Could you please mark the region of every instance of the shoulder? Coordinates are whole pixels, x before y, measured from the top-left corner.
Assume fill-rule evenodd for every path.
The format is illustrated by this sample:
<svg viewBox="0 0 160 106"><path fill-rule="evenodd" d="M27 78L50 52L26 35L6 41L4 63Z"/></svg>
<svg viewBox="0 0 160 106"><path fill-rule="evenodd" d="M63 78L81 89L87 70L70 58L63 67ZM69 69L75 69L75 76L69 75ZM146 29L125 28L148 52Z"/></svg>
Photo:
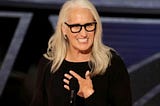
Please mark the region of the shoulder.
<svg viewBox="0 0 160 106"><path fill-rule="evenodd" d="M51 64L51 60L50 60L44 56L42 56L39 60L38 66L43 66L49 64Z"/></svg>
<svg viewBox="0 0 160 106"><path fill-rule="evenodd" d="M110 68L111 73L116 73L114 72L119 73L128 73L127 70L125 63L122 57L119 55L117 51L113 50L111 50L112 58L111 57L111 62L109 63L111 63L109 67L109 70Z"/></svg>
<svg viewBox="0 0 160 106"><path fill-rule="evenodd" d="M126 66L123 60L119 54L115 51L111 51L112 54L111 63L108 69L110 70L108 70L113 79L115 78L116 79L129 78L129 74Z"/></svg>
<svg viewBox="0 0 160 106"><path fill-rule="evenodd" d="M46 70L50 70L52 63L52 61L43 56L39 59L38 66L38 73L39 73L43 74Z"/></svg>
<svg viewBox="0 0 160 106"><path fill-rule="evenodd" d="M111 57L111 64L118 64L122 65L123 64L124 66L124 61L117 51L115 50L110 50L112 56Z"/></svg>

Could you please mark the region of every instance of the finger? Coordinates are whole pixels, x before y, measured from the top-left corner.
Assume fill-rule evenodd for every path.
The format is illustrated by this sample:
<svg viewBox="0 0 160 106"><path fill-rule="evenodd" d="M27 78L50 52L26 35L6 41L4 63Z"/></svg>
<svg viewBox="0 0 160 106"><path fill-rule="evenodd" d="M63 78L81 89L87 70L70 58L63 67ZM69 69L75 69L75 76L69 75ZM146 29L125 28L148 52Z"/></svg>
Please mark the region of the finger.
<svg viewBox="0 0 160 106"><path fill-rule="evenodd" d="M64 88L68 90L70 90L69 86L68 85L64 85Z"/></svg>
<svg viewBox="0 0 160 106"><path fill-rule="evenodd" d="M65 77L70 80L72 77L72 76L68 74L64 74Z"/></svg>
<svg viewBox="0 0 160 106"><path fill-rule="evenodd" d="M85 76L86 79L90 79L90 72L88 71L86 71Z"/></svg>
<svg viewBox="0 0 160 106"><path fill-rule="evenodd" d="M82 77L76 73L75 72L71 70L71 71L68 72L76 78L79 79Z"/></svg>
<svg viewBox="0 0 160 106"><path fill-rule="evenodd" d="M63 83L64 82L67 84L69 84L69 80L65 79L63 79Z"/></svg>

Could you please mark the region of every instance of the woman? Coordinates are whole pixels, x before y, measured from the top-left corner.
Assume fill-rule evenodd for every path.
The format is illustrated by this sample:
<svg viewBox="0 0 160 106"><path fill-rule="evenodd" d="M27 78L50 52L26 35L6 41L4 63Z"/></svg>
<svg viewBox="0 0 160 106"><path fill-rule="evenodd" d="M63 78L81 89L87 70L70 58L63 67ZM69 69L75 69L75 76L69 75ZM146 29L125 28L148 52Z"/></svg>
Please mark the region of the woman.
<svg viewBox="0 0 160 106"><path fill-rule="evenodd" d="M122 60L119 55L117 55L115 51L102 43L102 26L100 18L97 11L91 2L87 0L70 0L65 2L60 12L55 33L53 35L49 40L47 53L44 56L40 61L38 73L37 84L35 93L32 101L31 106L72 106L70 105L79 106L131 106L131 96L130 81L128 73L124 64ZM74 101L70 104L71 94L71 89L70 83L72 78L76 79L79 87L76 93Z"/></svg>

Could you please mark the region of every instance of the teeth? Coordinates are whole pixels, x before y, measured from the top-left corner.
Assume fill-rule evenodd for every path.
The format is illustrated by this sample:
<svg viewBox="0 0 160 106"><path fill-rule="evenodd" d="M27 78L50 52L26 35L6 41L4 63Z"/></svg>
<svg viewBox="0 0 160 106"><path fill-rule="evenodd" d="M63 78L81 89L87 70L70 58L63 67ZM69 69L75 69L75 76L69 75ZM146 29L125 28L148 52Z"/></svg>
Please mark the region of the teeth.
<svg viewBox="0 0 160 106"><path fill-rule="evenodd" d="M82 43L87 42L87 38L83 39L78 39L78 41Z"/></svg>

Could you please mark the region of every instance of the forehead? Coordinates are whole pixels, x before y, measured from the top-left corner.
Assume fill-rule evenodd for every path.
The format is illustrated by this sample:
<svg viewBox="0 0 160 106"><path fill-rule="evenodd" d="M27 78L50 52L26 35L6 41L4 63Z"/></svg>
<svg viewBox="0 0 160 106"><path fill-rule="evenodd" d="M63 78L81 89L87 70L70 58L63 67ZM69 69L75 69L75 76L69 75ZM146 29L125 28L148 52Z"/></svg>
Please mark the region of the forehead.
<svg viewBox="0 0 160 106"><path fill-rule="evenodd" d="M86 8L73 8L69 10L67 16L68 14L67 19L70 23L71 22L82 22L82 23L86 21L86 22L91 21L95 20L94 19L94 18L90 10Z"/></svg>

